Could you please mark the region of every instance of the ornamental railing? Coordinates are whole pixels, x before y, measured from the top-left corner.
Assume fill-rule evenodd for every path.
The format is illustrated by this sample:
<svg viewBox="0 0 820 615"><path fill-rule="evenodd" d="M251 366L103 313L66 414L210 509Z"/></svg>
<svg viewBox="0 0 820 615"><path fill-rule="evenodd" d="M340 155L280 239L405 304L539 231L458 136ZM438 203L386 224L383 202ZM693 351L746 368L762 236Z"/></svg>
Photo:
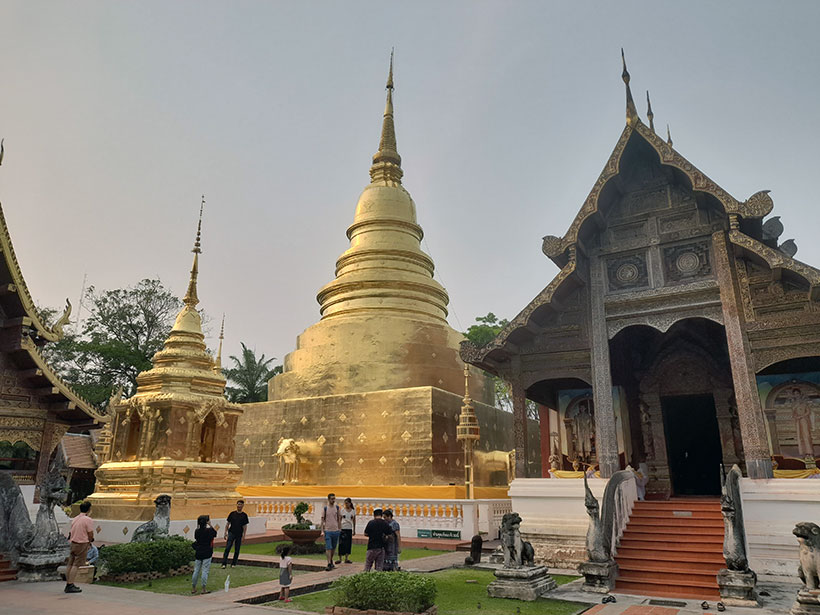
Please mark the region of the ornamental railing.
<svg viewBox="0 0 820 615"><path fill-rule="evenodd" d="M492 539L497 538L503 515L511 511L511 500L485 499L481 500L445 499L426 500L389 498L361 498L354 501L357 518L357 533L361 532L376 508L392 509L395 520L401 525L403 537L455 538L465 540L480 532ZM293 512L300 502L306 502L310 508L304 517L319 526L326 498L281 498L254 496L244 498L254 515L266 518L267 529L279 529L284 525L296 521Z"/></svg>

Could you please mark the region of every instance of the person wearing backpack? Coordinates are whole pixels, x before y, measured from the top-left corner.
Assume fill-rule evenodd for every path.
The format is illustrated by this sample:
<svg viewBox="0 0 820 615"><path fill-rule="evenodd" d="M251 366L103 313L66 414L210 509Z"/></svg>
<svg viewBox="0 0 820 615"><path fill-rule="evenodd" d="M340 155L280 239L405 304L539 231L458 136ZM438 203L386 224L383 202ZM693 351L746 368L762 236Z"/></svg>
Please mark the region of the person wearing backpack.
<svg viewBox="0 0 820 615"><path fill-rule="evenodd" d="M324 507L321 519L321 528L324 532L327 561L327 565L326 570L332 570L335 566L333 560L334 553L338 545L341 532L341 512L339 506L335 503L336 497L334 493L328 494L327 503Z"/></svg>

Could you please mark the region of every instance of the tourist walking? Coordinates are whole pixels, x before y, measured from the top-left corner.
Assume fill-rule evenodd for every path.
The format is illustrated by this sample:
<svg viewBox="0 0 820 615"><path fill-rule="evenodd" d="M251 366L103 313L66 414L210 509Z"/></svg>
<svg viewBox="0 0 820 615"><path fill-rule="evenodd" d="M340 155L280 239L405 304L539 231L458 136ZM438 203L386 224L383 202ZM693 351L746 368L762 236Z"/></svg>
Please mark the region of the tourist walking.
<svg viewBox="0 0 820 615"><path fill-rule="evenodd" d="M290 545L282 545L280 552L279 577L280 590L279 599L285 602L293 602L289 597L290 586L293 578L292 571L292 559L290 556Z"/></svg>
<svg viewBox="0 0 820 615"><path fill-rule="evenodd" d="M197 520L197 529L195 530L193 546L195 553L195 564L192 579L192 594L197 594L197 582L200 581L202 590L202 594L210 593L206 587L213 554L213 544L217 534L216 530L210 525L210 519L208 515L200 515Z"/></svg>
<svg viewBox="0 0 820 615"><path fill-rule="evenodd" d="M374 518L368 522L365 528L364 533L368 538L366 557L364 571L369 572L372 566L377 571L383 571L385 552L385 537L392 533L390 526L383 518L382 509L377 508L373 512Z"/></svg>
<svg viewBox="0 0 820 615"><path fill-rule="evenodd" d="M86 564L86 557L89 547L94 540L94 530L93 521L88 514L91 508L91 502L85 501L80 504L80 512L71 522L69 538L70 542L70 552L66 568L66 580L65 593L78 593L83 591L73 583L79 568Z"/></svg>
<svg viewBox="0 0 820 615"><path fill-rule="evenodd" d="M226 540L226 546L223 557L222 568L226 568L227 562L231 547L235 545L233 558L231 566L233 568L237 563L239 556L241 544L246 532L249 521L247 513L243 512L244 500L238 500L236 506L236 510L231 512L228 516L224 537Z"/></svg>
<svg viewBox="0 0 820 615"><path fill-rule="evenodd" d="M333 559L334 554L339 542L341 527L341 512L339 506L335 503L336 495L330 492L327 497L327 503L324 507L321 519L321 528L324 532L327 561L327 565L326 570L331 570L335 567Z"/></svg>
<svg viewBox="0 0 820 615"><path fill-rule="evenodd" d="M394 518L393 512L390 508L384 511L384 518L391 529L392 533L386 537L385 556L383 569L386 571L396 571L400 569L399 564L399 555L401 552L401 544L400 525Z"/></svg>
<svg viewBox="0 0 820 615"><path fill-rule="evenodd" d="M341 558L344 557L344 563L351 564L350 556L352 552L352 540L355 533L356 525L356 512L352 501L350 497L344 499L344 506L341 511L341 529L338 552L339 558L336 563L341 563Z"/></svg>

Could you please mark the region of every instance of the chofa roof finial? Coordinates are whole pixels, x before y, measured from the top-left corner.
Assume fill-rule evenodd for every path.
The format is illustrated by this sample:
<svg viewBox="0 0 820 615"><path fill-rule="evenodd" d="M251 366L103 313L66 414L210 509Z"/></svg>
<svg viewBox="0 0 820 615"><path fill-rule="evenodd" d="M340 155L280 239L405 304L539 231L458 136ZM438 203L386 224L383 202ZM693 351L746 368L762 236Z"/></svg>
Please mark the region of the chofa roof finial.
<svg viewBox="0 0 820 615"><path fill-rule="evenodd" d="M646 92L647 104L647 116L650 125L650 129L655 133L654 124L654 114L652 110L650 96L648 89Z"/></svg>
<svg viewBox="0 0 820 615"><path fill-rule="evenodd" d="M626 66L624 50L621 48L623 68L622 77L626 87L626 116L627 124L632 125L638 120L638 116L635 104L632 95L630 87L630 75Z"/></svg>
<svg viewBox="0 0 820 615"><path fill-rule="evenodd" d="M670 147L673 145L669 124L667 124L667 142Z"/></svg>

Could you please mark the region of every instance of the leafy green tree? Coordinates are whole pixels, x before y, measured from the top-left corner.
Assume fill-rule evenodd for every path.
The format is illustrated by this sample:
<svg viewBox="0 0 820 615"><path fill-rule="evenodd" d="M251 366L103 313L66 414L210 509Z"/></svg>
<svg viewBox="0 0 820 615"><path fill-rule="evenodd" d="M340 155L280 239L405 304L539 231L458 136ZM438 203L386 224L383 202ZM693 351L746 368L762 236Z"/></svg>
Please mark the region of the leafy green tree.
<svg viewBox="0 0 820 615"><path fill-rule="evenodd" d="M498 319L494 313L490 312L485 316L476 318L476 324L471 325L465 333L466 338L475 345L480 347L485 345L492 341L509 322L507 319Z"/></svg>
<svg viewBox="0 0 820 615"><path fill-rule="evenodd" d="M114 390L122 385L125 397L135 393L137 374L151 367L151 358L162 346L183 303L161 284L160 279L144 279L132 287L98 292L93 286L88 288L82 303L89 311L79 331L68 331L61 341L44 346L44 353L52 366L82 396L97 407L103 407ZM57 311L46 309L40 311L50 322Z"/></svg>
<svg viewBox="0 0 820 615"><path fill-rule="evenodd" d="M476 318L476 324L471 325L464 334L470 342L479 347L484 346L493 340L510 322L506 319L500 319L490 311L486 316ZM500 409L507 412L513 412L512 392L508 383L499 377L487 373L487 377L491 379L494 387L495 405ZM539 419L537 405L530 400L526 400L528 416L532 419Z"/></svg>
<svg viewBox="0 0 820 615"><path fill-rule="evenodd" d="M275 357L267 358L263 354L257 358L255 350L248 348L245 344L241 343L242 352L240 357L229 356L234 366L222 369L231 386L226 386L226 395L230 401L240 403L247 403L263 401L267 400L267 384L269 379L276 374L282 373L282 365L271 368L270 364L275 361Z"/></svg>

